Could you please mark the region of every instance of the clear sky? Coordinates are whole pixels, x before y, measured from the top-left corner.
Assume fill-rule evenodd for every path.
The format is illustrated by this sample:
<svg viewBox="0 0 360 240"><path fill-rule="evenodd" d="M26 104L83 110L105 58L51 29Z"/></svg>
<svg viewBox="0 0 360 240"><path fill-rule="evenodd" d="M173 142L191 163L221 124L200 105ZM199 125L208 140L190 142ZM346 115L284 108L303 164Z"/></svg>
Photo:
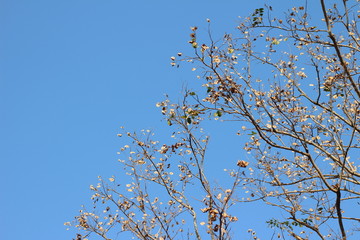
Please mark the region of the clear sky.
<svg viewBox="0 0 360 240"><path fill-rule="evenodd" d="M212 19L212 31L219 36L228 31L233 31L239 21L237 16L247 16L256 8L263 7L264 1L226 0L178 0L131 1L119 0L0 0L0 164L0 171L2 182L0 190L0 240L44 239L61 240L74 238L74 230L66 231L63 223L71 220L77 214L81 204L88 202L90 197L89 184L96 184L98 175L108 177L121 170L118 166L116 153L122 145L121 140L116 136L121 125L133 131L148 128L160 133L167 123L160 121L162 117L155 104L162 100L165 93L177 99L184 84L196 80L188 65L179 69L170 67L170 57L179 52L192 52L188 45L190 26L198 25L200 30L206 28L206 18Z"/></svg>

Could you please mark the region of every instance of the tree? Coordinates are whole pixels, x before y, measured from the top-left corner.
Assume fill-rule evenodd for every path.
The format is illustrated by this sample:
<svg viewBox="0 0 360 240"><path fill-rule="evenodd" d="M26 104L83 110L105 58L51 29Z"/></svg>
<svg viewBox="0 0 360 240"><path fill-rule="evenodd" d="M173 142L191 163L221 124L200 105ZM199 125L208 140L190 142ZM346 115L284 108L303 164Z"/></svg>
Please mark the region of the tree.
<svg viewBox="0 0 360 240"><path fill-rule="evenodd" d="M204 80L201 90L186 90L181 103L173 103L168 99L158 104L168 123L175 131L171 142L163 144L154 139L153 132L124 133L132 142L131 146L126 145L121 152L129 157L121 162L132 181L125 185L117 183L115 177L91 187L93 191L94 211L81 210L74 223L83 231L83 236L79 234L77 239L82 239L93 233L107 240L111 232L127 231L139 239L233 239L235 231L231 227L246 216L237 213L236 206L257 201L282 209L282 215L275 217L268 215L266 221L280 239L355 239L359 237L360 217L354 210L359 208L360 200L359 144L360 136L360 76L357 56L360 51L360 34L358 29L359 1L351 0L335 1L331 3L319 0L289 10L283 19L274 15L272 7L260 8L238 25L235 34L225 34L222 40L214 41L210 33L208 43L201 43L197 36L198 29L193 26L190 43L194 50L193 57L172 57L172 65L176 66L183 62L190 62L202 70L200 79ZM234 164L234 169L227 169L231 184L224 187L214 183L206 171L206 163L211 156L206 155L209 139L202 127L209 118L222 119L221 125L231 121L239 124L235 132L247 141L243 149L253 155L250 161L240 160ZM320 3L322 13L311 17L308 8ZM251 231L252 238L256 240L256 233Z"/></svg>

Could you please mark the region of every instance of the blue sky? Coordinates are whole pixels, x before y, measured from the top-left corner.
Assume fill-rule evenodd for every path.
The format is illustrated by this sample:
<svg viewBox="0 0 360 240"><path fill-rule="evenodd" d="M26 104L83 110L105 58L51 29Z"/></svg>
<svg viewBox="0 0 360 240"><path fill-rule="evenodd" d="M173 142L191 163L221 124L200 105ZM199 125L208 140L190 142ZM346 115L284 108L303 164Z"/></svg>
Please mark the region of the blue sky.
<svg viewBox="0 0 360 240"><path fill-rule="evenodd" d="M188 45L190 26L198 25L200 30L206 29L206 18L212 19L212 31L219 36L228 31L233 31L239 21L237 16L247 16L256 8L263 7L264 1L192 1L188 0L176 1L126 1L64 0L60 1L38 0L0 0L0 122L1 166L0 171L2 182L0 197L0 240L46 239L61 240L74 238L74 230L66 231L62 223L72 220L82 204L88 202L90 197L89 184L96 184L98 175L108 177L121 170L118 166L116 153L123 143L116 135L121 125L133 131L148 128L160 133L167 123L161 121L161 114L155 105L167 93L176 100L179 96L183 85L196 80L188 65L177 69L170 67L170 57L179 52L192 53Z"/></svg>

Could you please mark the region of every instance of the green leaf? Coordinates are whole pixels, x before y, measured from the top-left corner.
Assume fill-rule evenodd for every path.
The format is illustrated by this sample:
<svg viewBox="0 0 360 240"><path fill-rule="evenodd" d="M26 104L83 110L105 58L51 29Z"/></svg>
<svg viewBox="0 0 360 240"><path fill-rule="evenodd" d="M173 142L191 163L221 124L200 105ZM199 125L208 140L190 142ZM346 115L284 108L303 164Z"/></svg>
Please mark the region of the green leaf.
<svg viewBox="0 0 360 240"><path fill-rule="evenodd" d="M187 123L190 124L191 124L192 121L191 118L187 118Z"/></svg>
<svg viewBox="0 0 360 240"><path fill-rule="evenodd" d="M272 41L273 46L274 45L276 45L281 44L279 43L281 42L276 39Z"/></svg>
<svg viewBox="0 0 360 240"><path fill-rule="evenodd" d="M222 112L218 110L218 112L217 110L214 114L215 117L221 117L222 116Z"/></svg>

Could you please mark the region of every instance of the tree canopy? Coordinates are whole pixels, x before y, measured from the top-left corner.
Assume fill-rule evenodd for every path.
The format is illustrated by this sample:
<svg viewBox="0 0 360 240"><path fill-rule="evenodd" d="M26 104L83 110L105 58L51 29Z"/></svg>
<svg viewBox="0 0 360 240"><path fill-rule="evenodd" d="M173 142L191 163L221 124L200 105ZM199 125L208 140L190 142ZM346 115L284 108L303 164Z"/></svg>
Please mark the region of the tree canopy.
<svg viewBox="0 0 360 240"><path fill-rule="evenodd" d="M355 239L359 237L360 217L358 208L360 203L359 141L360 137L360 80L358 57L360 51L359 12L359 1L352 0L334 1L317 0L295 6L283 15L269 5L256 9L236 27L235 32L225 34L222 39L214 40L209 26L207 39L199 39L197 26L191 28L189 44L194 51L192 57L179 53L171 59L171 65L193 64L199 74L196 89L185 89L180 102L174 102L167 99L157 104L173 133L169 141L163 142L156 139L152 131L144 130L136 133L125 131L118 135L130 139L130 143L122 148L120 153L123 169L132 181L125 183L115 177L105 180L101 178L97 185L91 186L94 209L83 208L73 224L81 230L76 238L83 239L96 235L105 240L126 232L138 239L210 239L257 239L256 228L246 233L237 233L236 226L248 218L237 208L251 202L269 205L280 210L281 214L263 216L273 233L265 239ZM233 162L233 169L224 169L228 176L227 184L216 183L206 167L212 156L207 154L210 140L206 122L214 118L221 124L232 124L234 134L239 135L246 143L240 146L249 157ZM311 16L309 9L316 4L320 5L321 12ZM218 171L225 171L220 165Z"/></svg>

